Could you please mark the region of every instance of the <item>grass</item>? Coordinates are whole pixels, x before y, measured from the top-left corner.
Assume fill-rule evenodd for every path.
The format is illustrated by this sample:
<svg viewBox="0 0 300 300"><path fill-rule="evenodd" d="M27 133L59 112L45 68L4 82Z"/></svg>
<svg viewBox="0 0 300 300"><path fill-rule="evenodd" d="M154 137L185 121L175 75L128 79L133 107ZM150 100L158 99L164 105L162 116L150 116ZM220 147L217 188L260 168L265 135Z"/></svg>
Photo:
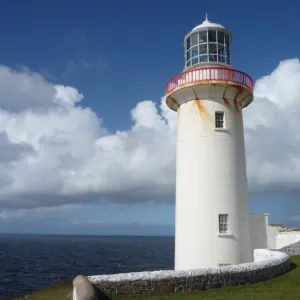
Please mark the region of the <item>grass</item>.
<svg viewBox="0 0 300 300"><path fill-rule="evenodd" d="M68 300L72 299L72 291L73 287L72 285L72 281L66 281L62 282L59 282L50 287L34 291L33 292L29 294L12 297L6 298L3 300L51 300Z"/></svg>
<svg viewBox="0 0 300 300"><path fill-rule="evenodd" d="M241 300L250 300L261 299L266 300L270 299L274 300L285 299L292 300L300 298L300 256L296 257L292 257L291 261L295 264L295 268L286 274L276 278L263 282L251 285L235 287L227 287L214 290L188 293L176 293L160 295L120 297L113 297L113 299L125 300L129 299L134 300L199 300L197 299L206 300L222 300ZM7 300L17 300L22 299L31 300L48 300L52 299L61 300L72 299L72 282L65 282L48 288L36 291L28 295L21 297L15 297L4 299Z"/></svg>

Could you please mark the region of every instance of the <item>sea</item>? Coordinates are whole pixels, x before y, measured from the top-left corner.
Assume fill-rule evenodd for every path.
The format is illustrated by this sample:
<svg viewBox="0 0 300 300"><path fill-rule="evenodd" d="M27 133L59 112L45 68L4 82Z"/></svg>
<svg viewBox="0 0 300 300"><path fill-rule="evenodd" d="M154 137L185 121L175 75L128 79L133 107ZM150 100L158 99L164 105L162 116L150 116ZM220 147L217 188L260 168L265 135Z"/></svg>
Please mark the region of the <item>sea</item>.
<svg viewBox="0 0 300 300"><path fill-rule="evenodd" d="M83 236L51 235L0 235L0 299L27 293L34 290L47 287L60 280L73 280L78 274L87 275L113 274L117 273L174 269L174 237L132 236Z"/></svg>

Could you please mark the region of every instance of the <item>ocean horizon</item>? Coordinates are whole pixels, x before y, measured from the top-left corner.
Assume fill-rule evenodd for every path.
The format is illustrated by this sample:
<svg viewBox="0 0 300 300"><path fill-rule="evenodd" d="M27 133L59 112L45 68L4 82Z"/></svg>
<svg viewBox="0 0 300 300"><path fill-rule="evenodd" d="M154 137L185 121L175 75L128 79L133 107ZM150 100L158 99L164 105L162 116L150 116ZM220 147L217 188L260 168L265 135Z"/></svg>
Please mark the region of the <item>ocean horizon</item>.
<svg viewBox="0 0 300 300"><path fill-rule="evenodd" d="M174 269L174 236L154 236L150 235L146 236L136 235L97 235L53 234L5 233L0 233L0 266L1 264L0 276L2 283L0 287L0 299L26 293L38 289L46 287L58 280L73 280L78 274L89 275L113 274L118 273Z"/></svg>
<svg viewBox="0 0 300 300"><path fill-rule="evenodd" d="M0 236L3 235L22 235L37 236L35 235L42 236L95 236L100 237L98 236L109 237L119 237L128 236L128 237L132 236L137 237L173 237L176 235L162 235L148 234L150 235L144 234L87 234L67 233L20 233L18 232L14 233L0 232Z"/></svg>

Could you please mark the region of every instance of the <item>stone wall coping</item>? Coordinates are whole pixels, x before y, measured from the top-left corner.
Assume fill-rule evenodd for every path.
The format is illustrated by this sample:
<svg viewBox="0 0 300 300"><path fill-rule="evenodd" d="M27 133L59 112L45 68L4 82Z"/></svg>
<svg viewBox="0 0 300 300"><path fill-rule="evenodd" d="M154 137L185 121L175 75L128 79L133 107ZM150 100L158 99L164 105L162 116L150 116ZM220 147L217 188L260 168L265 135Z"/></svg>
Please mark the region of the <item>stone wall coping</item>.
<svg viewBox="0 0 300 300"><path fill-rule="evenodd" d="M176 270L168 270L124 273L107 275L91 276L86 277L80 276L74 281L73 296L73 300L91 300L110 299L109 297L116 295L153 294L177 292L188 292L212 289L228 286L232 286L250 284L266 280L283 274L289 271L291 266L289 255L281 251L276 251L269 249L256 249L254 252L254 262L215 268L207 268L182 271ZM93 285L95 293L90 293L90 288L88 282L83 282L87 280ZM81 281L88 287L79 284Z"/></svg>
<svg viewBox="0 0 300 300"><path fill-rule="evenodd" d="M96 285L102 282L109 282L132 281L146 280L157 281L164 279L189 277L211 275L215 275L225 273L243 273L249 271L262 270L266 268L272 267L283 263L290 259L289 255L285 253L277 251L266 249L255 249L254 252L254 257L256 261L252 262L235 265L225 266L217 268L212 268L194 269L182 271L176 270L167 270L153 271L139 272L123 273L107 275L100 275L88 276L88 278L92 283ZM262 261L261 256L264 256L263 260Z"/></svg>

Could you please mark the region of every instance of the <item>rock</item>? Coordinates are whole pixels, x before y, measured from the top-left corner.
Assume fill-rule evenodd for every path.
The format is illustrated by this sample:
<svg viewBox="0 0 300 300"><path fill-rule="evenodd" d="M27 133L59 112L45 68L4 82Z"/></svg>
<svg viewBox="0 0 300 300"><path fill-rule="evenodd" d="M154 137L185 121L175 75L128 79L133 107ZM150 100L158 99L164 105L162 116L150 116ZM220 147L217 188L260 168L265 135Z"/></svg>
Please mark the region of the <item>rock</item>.
<svg viewBox="0 0 300 300"><path fill-rule="evenodd" d="M87 277L82 275L78 275L73 281L73 285L76 291L77 296L77 300L97 300L97 298L94 287Z"/></svg>

